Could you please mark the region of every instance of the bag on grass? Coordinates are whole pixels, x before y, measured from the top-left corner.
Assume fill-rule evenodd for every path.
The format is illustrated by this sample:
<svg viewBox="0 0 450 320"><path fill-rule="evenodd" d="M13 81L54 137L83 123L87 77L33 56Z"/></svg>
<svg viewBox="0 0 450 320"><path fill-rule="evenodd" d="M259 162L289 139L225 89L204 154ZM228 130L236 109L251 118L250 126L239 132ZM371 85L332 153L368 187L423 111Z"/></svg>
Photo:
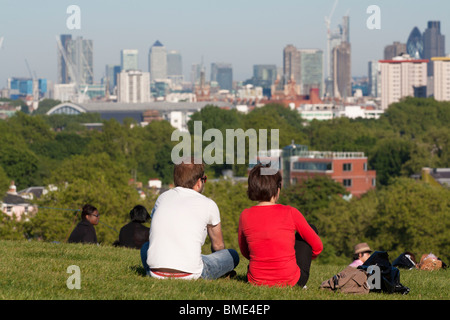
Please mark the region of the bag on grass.
<svg viewBox="0 0 450 320"><path fill-rule="evenodd" d="M408 252L404 252L395 259L392 264L395 267L400 268L411 269L415 268L417 264L415 258L415 257L412 253Z"/></svg>
<svg viewBox="0 0 450 320"><path fill-rule="evenodd" d="M339 273L335 275L331 278L323 282L320 286L321 289L327 289L331 291L338 291L343 293L360 294L365 294L369 293L369 287L367 283L367 276L365 271L363 270L348 266L343 270Z"/></svg>
<svg viewBox="0 0 450 320"><path fill-rule="evenodd" d="M430 254L426 254L422 255L421 259L417 267L421 270L430 270L430 271L434 270L438 270L442 268L446 268L447 266L444 262L433 254L431 252Z"/></svg>

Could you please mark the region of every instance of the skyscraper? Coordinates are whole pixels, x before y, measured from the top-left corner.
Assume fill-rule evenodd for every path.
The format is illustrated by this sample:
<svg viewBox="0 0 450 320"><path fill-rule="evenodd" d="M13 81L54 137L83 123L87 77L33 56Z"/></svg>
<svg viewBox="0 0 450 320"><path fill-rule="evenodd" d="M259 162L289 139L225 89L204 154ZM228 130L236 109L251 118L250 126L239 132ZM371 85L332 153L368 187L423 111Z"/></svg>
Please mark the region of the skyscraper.
<svg viewBox="0 0 450 320"><path fill-rule="evenodd" d="M290 44L284 48L283 53L283 69L284 83L286 84L289 80L293 79L300 88L301 84L301 60L300 53L296 47Z"/></svg>
<svg viewBox="0 0 450 320"><path fill-rule="evenodd" d="M77 37L76 39L72 41L72 60L75 66L76 72L78 75L78 83L81 85L94 83L93 62L93 40L86 40L81 37Z"/></svg>
<svg viewBox="0 0 450 320"><path fill-rule="evenodd" d="M167 75L168 79L172 80L173 85L174 84L180 84L183 80L182 55L176 50L172 50L167 53Z"/></svg>
<svg viewBox="0 0 450 320"><path fill-rule="evenodd" d="M416 59L423 59L423 42L422 35L418 28L414 27L409 36L406 44L407 48L407 53L411 58Z"/></svg>
<svg viewBox="0 0 450 320"><path fill-rule="evenodd" d="M138 63L138 50L132 49L123 49L125 50L121 50L121 69L125 71L132 70L139 70Z"/></svg>
<svg viewBox="0 0 450 320"><path fill-rule="evenodd" d="M191 70L190 79L192 84L194 85L198 83L199 83L200 79L201 71L201 65L199 64L192 64L191 66Z"/></svg>
<svg viewBox="0 0 450 320"><path fill-rule="evenodd" d="M391 45L389 45L385 47L384 52L384 60L390 60L397 56L399 56L407 52L405 43L395 42Z"/></svg>
<svg viewBox="0 0 450 320"><path fill-rule="evenodd" d="M311 88L318 88L320 96L323 96L323 81L324 77L323 72L323 51L318 49L299 49L300 56L301 90L301 94L305 95L309 95Z"/></svg>
<svg viewBox="0 0 450 320"><path fill-rule="evenodd" d="M334 53L334 49L341 45L341 43L345 42L350 44L350 21L349 16L345 16L342 18L342 22L335 31L328 30L327 49L327 74L325 80L325 86L324 90L327 96L334 96L336 93L336 88L337 84L334 83L334 80L337 76L334 75L334 69L341 69L340 67L334 66L335 60ZM350 90L351 93L351 87Z"/></svg>
<svg viewBox="0 0 450 320"><path fill-rule="evenodd" d="M93 63L93 40L86 40L81 37L77 37L74 41L70 35L61 35L60 40L62 48L58 48L58 83L77 83L80 85L93 84L94 80ZM62 49L65 52L61 52Z"/></svg>
<svg viewBox="0 0 450 320"><path fill-rule="evenodd" d="M211 82L215 81L216 82L217 82L220 88L224 90L232 90L233 73L231 64L227 63L212 63L211 66Z"/></svg>
<svg viewBox="0 0 450 320"><path fill-rule="evenodd" d="M277 69L276 65L254 65L253 68L253 77L252 82L254 86L259 86L263 88L264 89L270 89L272 85L275 81L277 76Z"/></svg>
<svg viewBox="0 0 450 320"><path fill-rule="evenodd" d="M63 84L67 84L71 82L70 70L69 69L69 64L64 57L63 51L62 53L61 50L64 50L66 56L69 60L69 54L68 56L70 45L72 40L72 36L70 35L60 35L60 40L62 47L63 48L58 48L57 57L58 55L58 83Z"/></svg>
<svg viewBox="0 0 450 320"><path fill-rule="evenodd" d="M333 56L333 96L339 98L346 98L352 96L351 77L351 47L350 43L346 42L342 42L339 46L334 47L332 52Z"/></svg>
<svg viewBox="0 0 450 320"><path fill-rule="evenodd" d="M369 95L373 97L381 97L381 76L380 63L377 61L369 61L368 65L369 85Z"/></svg>
<svg viewBox="0 0 450 320"><path fill-rule="evenodd" d="M114 89L117 85L117 78L122 69L120 65L106 65L105 72L105 81L110 94L114 94Z"/></svg>
<svg viewBox="0 0 450 320"><path fill-rule="evenodd" d="M153 82L167 79L167 51L165 47L161 42L157 40L150 49L149 54L149 69L151 82Z"/></svg>
<svg viewBox="0 0 450 320"><path fill-rule="evenodd" d="M433 62L430 58L437 57L441 57L445 56L445 36L441 35L440 26L440 21L428 21L428 28L424 31L423 36L423 58L429 60L428 67L428 76L433 76L434 72L433 71Z"/></svg>

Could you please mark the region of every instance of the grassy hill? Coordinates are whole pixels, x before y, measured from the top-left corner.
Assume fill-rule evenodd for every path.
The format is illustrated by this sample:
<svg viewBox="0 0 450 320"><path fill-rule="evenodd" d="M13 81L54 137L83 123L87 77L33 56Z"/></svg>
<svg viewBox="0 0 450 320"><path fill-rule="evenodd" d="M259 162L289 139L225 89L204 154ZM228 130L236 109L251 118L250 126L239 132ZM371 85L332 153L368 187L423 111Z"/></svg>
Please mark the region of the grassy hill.
<svg viewBox="0 0 450 320"><path fill-rule="evenodd" d="M307 285L309 289L256 287L245 282L248 261L243 258L237 269L237 276L232 279L221 279L214 281L199 280L195 281L159 280L146 277L142 267L138 250L103 246L27 241L0 241L0 300L178 300L354 300L450 300L450 275L448 270L433 271L401 270L401 283L412 290L408 295L373 293L365 295L349 295L318 290L320 283L343 269L346 265L329 265L313 264L311 277ZM67 272L68 267L73 265L79 266L81 274L81 288L70 290L67 286L67 279L73 274Z"/></svg>

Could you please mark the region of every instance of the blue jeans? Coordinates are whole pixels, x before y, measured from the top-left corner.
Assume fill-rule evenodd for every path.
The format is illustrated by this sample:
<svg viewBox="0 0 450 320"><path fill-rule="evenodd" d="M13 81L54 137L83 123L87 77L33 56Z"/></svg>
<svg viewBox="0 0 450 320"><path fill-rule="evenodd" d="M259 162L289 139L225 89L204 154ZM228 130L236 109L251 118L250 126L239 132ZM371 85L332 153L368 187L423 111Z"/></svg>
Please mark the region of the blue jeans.
<svg viewBox="0 0 450 320"><path fill-rule="evenodd" d="M235 249L224 249L223 250L217 251L208 255L201 255L203 263L203 268L201 278L206 279L212 280L217 279L226 274L232 271L238 265L239 261L239 256ZM141 253L141 260L147 275L150 275L150 268L147 263L147 253L149 246L149 242L146 242L141 248L140 255Z"/></svg>

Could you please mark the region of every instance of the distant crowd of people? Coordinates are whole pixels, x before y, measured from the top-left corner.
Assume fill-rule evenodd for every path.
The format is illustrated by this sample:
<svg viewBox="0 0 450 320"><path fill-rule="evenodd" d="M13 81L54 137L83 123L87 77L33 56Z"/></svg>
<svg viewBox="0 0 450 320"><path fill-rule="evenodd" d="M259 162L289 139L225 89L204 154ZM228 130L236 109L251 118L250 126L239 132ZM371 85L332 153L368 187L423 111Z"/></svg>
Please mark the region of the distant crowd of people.
<svg viewBox="0 0 450 320"><path fill-rule="evenodd" d="M174 278L185 279L216 279L226 276L233 276L239 263L239 253L234 249L226 248L223 237L219 208L215 202L202 194L207 180L203 163L197 164L192 158L174 166L174 187L158 196L150 215L142 205L135 206L130 212L130 222L121 228L118 239L113 245L139 249L143 267L148 276L160 279ZM248 179L248 198L258 203L242 211L239 219L238 242L241 255L249 260L247 278L249 282L256 285L279 286L296 286L305 287L309 277L311 262L323 251L323 245L315 225L310 225L300 211L292 206L277 204L282 186L282 178L280 172L273 174L262 174L262 170L269 165L258 164L250 171ZM81 220L68 238L69 243L98 243L94 226L98 224L100 216L98 209L88 203L82 208ZM356 267L364 262L370 255L371 250L366 243L355 245L355 256L351 266ZM211 243L211 254L202 254L202 249L207 236ZM143 225L151 219L150 229Z"/></svg>

